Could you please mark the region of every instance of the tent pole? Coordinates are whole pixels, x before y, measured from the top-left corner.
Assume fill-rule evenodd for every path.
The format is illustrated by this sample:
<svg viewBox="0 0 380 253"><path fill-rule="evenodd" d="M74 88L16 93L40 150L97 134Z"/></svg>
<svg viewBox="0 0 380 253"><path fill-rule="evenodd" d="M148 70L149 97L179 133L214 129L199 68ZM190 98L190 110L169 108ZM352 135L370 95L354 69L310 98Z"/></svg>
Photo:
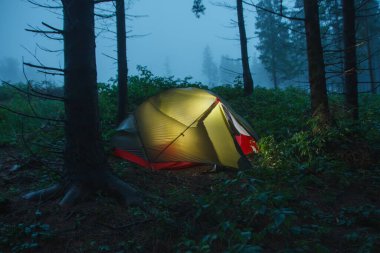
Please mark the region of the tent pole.
<svg viewBox="0 0 380 253"><path fill-rule="evenodd" d="M159 153L154 159L155 162L171 145L178 139L182 136L184 136L184 133L193 125L197 122L207 117L209 113L213 110L220 101L216 96L216 100L210 105L210 107L199 116L188 126L187 126L185 130L184 130L175 138L162 150Z"/></svg>

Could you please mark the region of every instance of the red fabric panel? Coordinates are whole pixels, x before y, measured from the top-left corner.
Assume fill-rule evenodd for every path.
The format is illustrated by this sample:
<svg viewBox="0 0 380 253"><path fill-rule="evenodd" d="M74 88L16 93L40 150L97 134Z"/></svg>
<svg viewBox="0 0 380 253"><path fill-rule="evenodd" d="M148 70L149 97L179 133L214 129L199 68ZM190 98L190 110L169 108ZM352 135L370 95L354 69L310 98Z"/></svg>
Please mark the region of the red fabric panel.
<svg viewBox="0 0 380 253"><path fill-rule="evenodd" d="M151 168L156 170L173 169L182 169L192 167L197 165L201 165L199 163L185 162L167 162L151 163L138 156L135 155L127 151L115 148L114 151L114 155L129 161L146 168Z"/></svg>
<svg viewBox="0 0 380 253"><path fill-rule="evenodd" d="M236 135L235 138L241 148L242 152L246 155L253 153L257 153L258 151L258 147L254 138L250 136L242 135Z"/></svg>
<svg viewBox="0 0 380 253"><path fill-rule="evenodd" d="M145 167L149 168L149 162L140 157L135 155L131 153L130 152L115 148L114 151L114 155L119 157L137 164L143 167Z"/></svg>
<svg viewBox="0 0 380 253"><path fill-rule="evenodd" d="M201 165L201 164L189 162L162 162L158 163L151 163L153 169L157 170L174 169L183 169L199 165Z"/></svg>

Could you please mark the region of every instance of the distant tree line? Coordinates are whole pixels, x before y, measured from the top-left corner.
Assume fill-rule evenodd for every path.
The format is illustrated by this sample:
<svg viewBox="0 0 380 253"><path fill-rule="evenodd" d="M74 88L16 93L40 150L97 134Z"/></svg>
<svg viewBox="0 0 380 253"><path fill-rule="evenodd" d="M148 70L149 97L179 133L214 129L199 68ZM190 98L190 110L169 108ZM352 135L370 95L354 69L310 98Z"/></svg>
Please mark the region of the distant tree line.
<svg viewBox="0 0 380 253"><path fill-rule="evenodd" d="M345 104L347 111L352 119L358 119L358 94L362 92L370 92L374 94L378 92L380 84L380 25L378 21L380 14L379 2L375 0L296 0L293 6L284 5L283 1L268 0L250 1L237 0L235 6L224 3L220 5L237 10L237 25L239 29L241 50L240 70L247 96L253 92L253 84L248 77L251 77L247 49L247 38L244 27L248 24L244 23L243 6L254 9L257 13L255 26L258 43L254 45L259 52L259 59L264 66L272 81L274 89L291 85L310 89L312 113L327 123L330 118L327 91L345 94ZM222 58L221 69L232 72L236 71L231 65L225 69L227 61Z"/></svg>

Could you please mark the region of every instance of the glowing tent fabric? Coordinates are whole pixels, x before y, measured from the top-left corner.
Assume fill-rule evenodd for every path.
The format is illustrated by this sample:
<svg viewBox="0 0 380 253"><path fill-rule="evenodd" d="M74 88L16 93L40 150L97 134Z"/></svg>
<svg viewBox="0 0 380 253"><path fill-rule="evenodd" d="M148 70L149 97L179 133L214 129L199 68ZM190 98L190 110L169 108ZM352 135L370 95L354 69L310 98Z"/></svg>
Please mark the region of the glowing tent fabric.
<svg viewBox="0 0 380 253"><path fill-rule="evenodd" d="M256 136L247 123L216 96L209 91L196 88L174 88L162 92L148 99L139 106L133 114L120 124L117 135L113 139L113 144L115 148L115 155L147 168L158 169L169 169L184 168L200 164L214 164L234 168L242 167L246 160L245 156L257 151Z"/></svg>

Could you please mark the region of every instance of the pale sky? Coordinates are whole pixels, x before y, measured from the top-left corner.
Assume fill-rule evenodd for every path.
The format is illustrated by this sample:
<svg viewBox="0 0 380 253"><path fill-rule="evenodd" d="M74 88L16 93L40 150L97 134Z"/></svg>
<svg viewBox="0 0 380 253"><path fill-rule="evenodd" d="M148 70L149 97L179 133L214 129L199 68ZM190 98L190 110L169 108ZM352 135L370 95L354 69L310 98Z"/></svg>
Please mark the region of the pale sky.
<svg viewBox="0 0 380 253"><path fill-rule="evenodd" d="M237 40L238 31L237 27L231 29L231 19L236 20L236 11L212 5L210 1L205 0L206 12L199 20L191 11L193 0L133 0L127 13L131 15L144 15L148 17L127 20L127 30L132 30L131 35L149 34L144 37L136 37L127 39L128 62L130 74L137 74L136 65L146 66L155 74L164 75L168 72L165 66L169 64L171 72L175 77L193 76L195 80L203 81L202 70L203 51L206 46L210 46L214 60L219 67L220 56L225 55L235 58L239 58L239 44ZM50 11L35 7L24 0L0 0L0 32L2 38L0 42L0 64L7 58L15 58L21 63L23 57L26 62L39 63L24 47L36 55L41 62L48 66L63 66L63 60L62 53L46 53L40 50L36 45L54 50L62 49L62 43L58 41L52 41L42 36L25 31L28 25L42 27L40 22L45 22L58 28L62 28L62 21L60 17ZM113 60L103 55L104 54L115 56L116 41L109 39L113 34L102 33L97 39L97 53L98 81L106 81L110 78L116 76L116 66ZM250 35L255 21L252 13L246 12L247 35ZM255 47L250 40L249 49L251 56ZM101 22L97 22L96 27L101 26ZM55 77L54 81L62 82ZM112 5L104 4L105 8ZM33 74L26 72L33 78ZM236 2L231 0L231 4Z"/></svg>

